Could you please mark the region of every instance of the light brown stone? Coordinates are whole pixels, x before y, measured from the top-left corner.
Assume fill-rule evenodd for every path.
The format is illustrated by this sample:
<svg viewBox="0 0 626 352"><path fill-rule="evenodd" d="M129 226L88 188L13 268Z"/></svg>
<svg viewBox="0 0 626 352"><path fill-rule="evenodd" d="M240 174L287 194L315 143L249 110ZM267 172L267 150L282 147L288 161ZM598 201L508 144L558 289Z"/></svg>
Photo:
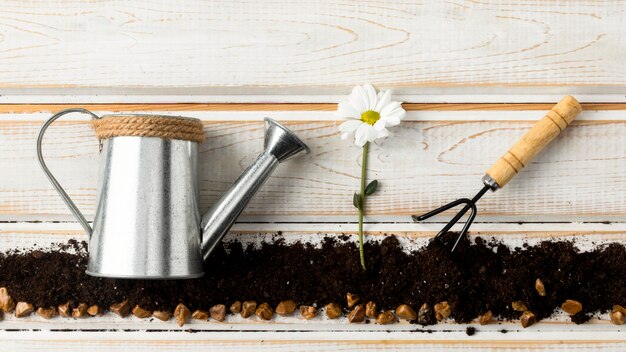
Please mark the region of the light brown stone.
<svg viewBox="0 0 626 352"><path fill-rule="evenodd" d="M124 300L124 301L111 305L109 309L112 312L123 318L128 316L130 313L130 305L128 301L129 300Z"/></svg>
<svg viewBox="0 0 626 352"><path fill-rule="evenodd" d="M87 309L88 311L88 305L85 303L80 303L76 308L72 309L72 317L75 318L84 318L88 316Z"/></svg>
<svg viewBox="0 0 626 352"><path fill-rule="evenodd" d="M370 301L366 304L365 309L365 313L367 317L372 318L376 318L377 314L377 306L375 302L371 301Z"/></svg>
<svg viewBox="0 0 626 352"><path fill-rule="evenodd" d="M395 312L398 317L403 319L406 320L411 321L417 319L418 315L412 307L406 304L403 304L397 307Z"/></svg>
<svg viewBox="0 0 626 352"><path fill-rule="evenodd" d="M515 311L522 312L527 311L528 309L527 305L524 302L520 301L513 301L511 305L513 310Z"/></svg>
<svg viewBox="0 0 626 352"><path fill-rule="evenodd" d="M257 308L255 312L255 313L260 319L268 321L272 319L274 312L273 310L268 303L261 303Z"/></svg>
<svg viewBox="0 0 626 352"><path fill-rule="evenodd" d="M448 302L447 301L443 301L436 304L434 306L435 317L438 322L447 318L452 314L452 310Z"/></svg>
<svg viewBox="0 0 626 352"><path fill-rule="evenodd" d="M209 318L209 312L202 310L196 310L191 314L192 319L200 320L203 321L207 321Z"/></svg>
<svg viewBox="0 0 626 352"><path fill-rule="evenodd" d="M103 310L97 305L93 305L87 308L87 314L91 316L95 316L103 314Z"/></svg>
<svg viewBox="0 0 626 352"><path fill-rule="evenodd" d="M240 313L242 308L242 305L241 301L236 301L232 303L229 308L232 314L238 314Z"/></svg>
<svg viewBox="0 0 626 352"><path fill-rule="evenodd" d="M36 314L45 319L50 319L56 317L58 314L57 310L53 307L47 308L40 307L36 309Z"/></svg>
<svg viewBox="0 0 626 352"><path fill-rule="evenodd" d="M360 301L360 297L358 295L350 293L347 293L346 297L347 299L347 304L348 308L351 308L355 306Z"/></svg>
<svg viewBox="0 0 626 352"><path fill-rule="evenodd" d="M308 319L306 320L312 319L317 316L317 309L315 308L316 307L303 305L299 307L300 311L301 314L303 318Z"/></svg>
<svg viewBox="0 0 626 352"><path fill-rule="evenodd" d="M535 314L530 311L526 311L522 313L520 320L522 327L526 328L532 325L537 322Z"/></svg>
<svg viewBox="0 0 626 352"><path fill-rule="evenodd" d="M481 325L486 325L490 323L493 319L493 314L490 310L480 315L479 316L478 318Z"/></svg>
<svg viewBox="0 0 626 352"><path fill-rule="evenodd" d="M190 311L183 303L179 303L176 307L174 312L174 316L177 323L181 328L188 320L191 315Z"/></svg>
<svg viewBox="0 0 626 352"><path fill-rule="evenodd" d="M329 319L336 319L342 316L342 309L340 305L336 303L330 303L325 306L326 314Z"/></svg>
<svg viewBox="0 0 626 352"><path fill-rule="evenodd" d="M171 313L168 311L153 311L152 316L162 321L168 321L171 317Z"/></svg>
<svg viewBox="0 0 626 352"><path fill-rule="evenodd" d="M382 311L377 315L376 322L379 324L383 325L395 323L398 321L396 316L395 316L393 312L389 311Z"/></svg>
<svg viewBox="0 0 626 352"><path fill-rule="evenodd" d="M226 308L224 304L217 304L210 308L209 312L211 318L217 321L222 322L225 320L226 312Z"/></svg>
<svg viewBox="0 0 626 352"><path fill-rule="evenodd" d="M582 311L583 307L581 303L575 300L568 299L561 305L561 309L571 316L576 314Z"/></svg>
<svg viewBox="0 0 626 352"><path fill-rule="evenodd" d="M617 325L623 325L625 322L625 314L620 311L614 310L610 313L610 319L612 324Z"/></svg>
<svg viewBox="0 0 626 352"><path fill-rule="evenodd" d="M286 316L292 315L296 308L296 302L292 300L284 300L286 301L282 301L277 305L276 310L277 315Z"/></svg>
<svg viewBox="0 0 626 352"><path fill-rule="evenodd" d="M25 302L18 302L15 306L15 316L18 318L26 317L27 316L34 312L34 307L32 304Z"/></svg>
<svg viewBox="0 0 626 352"><path fill-rule="evenodd" d="M547 293L546 292L545 287L542 281L538 277L535 282L535 289L538 295L543 297L546 296Z"/></svg>
<svg viewBox="0 0 626 352"><path fill-rule="evenodd" d="M58 306L58 311L60 316L65 317L71 317L71 309L69 301L68 303L63 304Z"/></svg>
<svg viewBox="0 0 626 352"><path fill-rule="evenodd" d="M351 323L360 323L364 321L365 319L365 307L361 304L357 304L348 315L348 321Z"/></svg>
<svg viewBox="0 0 626 352"><path fill-rule="evenodd" d="M8 313L12 312L15 308L15 303L13 299L9 294L7 289L5 287L1 287L0 290L0 309L4 312Z"/></svg>
<svg viewBox="0 0 626 352"><path fill-rule="evenodd" d="M242 308L240 313L242 318L248 318L254 314L256 309L257 305L256 301L244 301L242 304Z"/></svg>
<svg viewBox="0 0 626 352"><path fill-rule="evenodd" d="M152 314L152 312L148 310L142 308L138 305L136 305L132 310L132 314L136 317L141 319L150 317Z"/></svg>

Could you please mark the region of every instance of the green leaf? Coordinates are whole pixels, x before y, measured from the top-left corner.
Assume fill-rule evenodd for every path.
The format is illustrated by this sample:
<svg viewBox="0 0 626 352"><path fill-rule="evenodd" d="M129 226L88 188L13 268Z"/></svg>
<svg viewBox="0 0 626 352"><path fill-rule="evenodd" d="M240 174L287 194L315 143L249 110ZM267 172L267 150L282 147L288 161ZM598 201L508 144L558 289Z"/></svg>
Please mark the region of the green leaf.
<svg viewBox="0 0 626 352"><path fill-rule="evenodd" d="M365 191L365 195L368 196L374 194L376 191L378 186L378 182L377 180L373 180L366 186Z"/></svg>
<svg viewBox="0 0 626 352"><path fill-rule="evenodd" d="M362 200L360 194L355 192L353 198L353 204L357 209L362 210Z"/></svg>

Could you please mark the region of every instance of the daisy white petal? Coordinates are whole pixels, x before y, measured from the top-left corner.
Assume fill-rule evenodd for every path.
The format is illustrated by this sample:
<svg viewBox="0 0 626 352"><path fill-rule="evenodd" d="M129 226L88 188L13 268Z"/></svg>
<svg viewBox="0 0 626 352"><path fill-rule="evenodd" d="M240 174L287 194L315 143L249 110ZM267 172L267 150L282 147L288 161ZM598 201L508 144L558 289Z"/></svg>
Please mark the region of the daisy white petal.
<svg viewBox="0 0 626 352"><path fill-rule="evenodd" d="M406 116L406 112L398 103L398 106L392 109L387 109L381 114L381 118L385 123L385 127L392 127L398 125Z"/></svg>
<svg viewBox="0 0 626 352"><path fill-rule="evenodd" d="M366 124L361 124L355 133L355 144L360 147L363 147L368 140L368 127L372 127L370 125Z"/></svg>
<svg viewBox="0 0 626 352"><path fill-rule="evenodd" d="M377 94L375 88L370 84L366 84L363 86L365 93L366 91L367 103L367 110L374 110L377 104Z"/></svg>
<svg viewBox="0 0 626 352"><path fill-rule="evenodd" d="M380 113L383 108L388 104L389 104L391 97L391 93L390 89L385 91L381 91L378 95L378 100L376 105L373 110L378 112Z"/></svg>
<svg viewBox="0 0 626 352"><path fill-rule="evenodd" d="M350 118L359 119L359 118L361 114L348 99L344 100L338 104L338 109L337 113L338 117L345 118Z"/></svg>
<svg viewBox="0 0 626 352"><path fill-rule="evenodd" d="M378 131L377 130L377 134L376 139L383 138L385 138L389 136L389 133L387 129L383 129Z"/></svg>
<svg viewBox="0 0 626 352"><path fill-rule="evenodd" d="M363 112L368 110L368 104L369 104L366 92L362 86L355 86L351 94L347 98L357 112L359 112L358 117Z"/></svg>
<svg viewBox="0 0 626 352"><path fill-rule="evenodd" d="M386 122L382 118L378 120L373 126L375 130L380 131L386 128Z"/></svg>
<svg viewBox="0 0 626 352"><path fill-rule="evenodd" d="M362 124L364 123L359 120L355 120L351 119L353 120L348 120L342 123L339 127L340 132L347 133L351 133L357 130L358 127Z"/></svg>
<svg viewBox="0 0 626 352"><path fill-rule="evenodd" d="M380 122L381 120L383 124L384 122L385 127L392 127L398 125L404 117L404 114L401 112L396 112L398 113L393 113L389 115L381 116Z"/></svg>
<svg viewBox="0 0 626 352"><path fill-rule="evenodd" d="M402 109L401 102L395 101L391 101L380 110L381 115L390 113L390 112L395 110L399 108Z"/></svg>
<svg viewBox="0 0 626 352"><path fill-rule="evenodd" d="M367 128L366 130L367 134L367 140L368 142L372 142L376 140L378 133L378 132L372 125L366 124Z"/></svg>

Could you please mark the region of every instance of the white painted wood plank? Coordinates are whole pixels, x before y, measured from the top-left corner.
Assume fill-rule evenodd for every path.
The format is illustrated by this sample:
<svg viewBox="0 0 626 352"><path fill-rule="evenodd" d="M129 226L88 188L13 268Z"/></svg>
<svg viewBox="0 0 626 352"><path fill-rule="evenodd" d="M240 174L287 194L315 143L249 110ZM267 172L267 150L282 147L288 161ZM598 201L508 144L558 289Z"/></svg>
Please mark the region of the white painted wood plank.
<svg viewBox="0 0 626 352"><path fill-rule="evenodd" d="M337 130L338 121L332 120L329 112L274 112L242 113L240 121L218 121L236 116L238 112L189 112L206 121L205 128L208 139L201 148L200 157L201 210L207 209L255 157L261 150L263 132L259 116L271 116L283 121L307 141L313 151L309 156L291 161L281 166L248 207L245 215L261 222L273 221L291 215L291 221L298 221L298 217L328 221L353 221L354 212L350 196L358 187L360 150L347 141L340 140ZM381 191L368 200L370 221L409 221L408 215L424 212L454 199L473 195L481 186L480 178L486 169L520 137L543 112L502 112L459 111L453 112L426 112L424 121L420 120L420 112L411 112L411 120L392 130L393 136L371 148L369 176L381 180ZM598 111L583 115L582 119L569 128L511 183L505 189L487 195L479 202L480 220L497 219L511 221L625 221L626 205L622 196L626 193L626 144L622 141L626 131L626 120L620 111ZM0 125L0 220L71 220L65 206L39 169L35 156L34 142L45 114L2 114ZM93 132L85 121L75 120L53 126L45 140L44 153L51 168L85 214L91 214L94 206L98 151Z"/></svg>
<svg viewBox="0 0 626 352"><path fill-rule="evenodd" d="M580 222L558 223L495 223L477 223L471 227L470 233L480 234L484 233L495 234L528 233L540 233L547 234L551 233L570 234L576 233L597 234L626 233L626 223L620 222L584 223ZM248 223L236 222L231 230L240 233L260 233L282 231L283 233L296 232L322 233L327 232L347 233L354 232L354 224L329 222L323 223ZM76 222L0 222L0 233L24 233L30 231L34 233L60 233L70 235L83 233L82 227ZM436 233L440 228L440 223L369 223L366 228L370 232L406 232L424 234Z"/></svg>
<svg viewBox="0 0 626 352"><path fill-rule="evenodd" d="M414 333L330 333L292 332L288 334L277 332L246 333L234 332L196 333L174 332L145 333L137 332L38 332L0 332L0 350L38 351L42 350L97 351L126 351L130 348L140 351L205 351L209 350L232 351L376 351L384 350L403 351L417 350L430 352L459 351L474 352L493 351L586 351L621 352L626 346L626 340L608 341L603 334L582 334L591 337L587 340L570 340L570 336L574 338L581 335L546 334L550 339L523 334L524 339L514 338L515 334L487 333L469 338L461 332L447 333L439 338L436 334Z"/></svg>
<svg viewBox="0 0 626 352"><path fill-rule="evenodd" d="M294 95L323 96L341 94L355 84L370 81L382 87L399 87L402 94L444 101L440 94L448 92L451 97L481 92L519 101L520 97L508 98L509 94L612 94L616 100L626 92L626 69L622 63L626 48L623 31L626 14L623 2L520 1L482 2L469 1L449 2L428 1L420 3L396 1L339 2L327 1L290 3L286 1L260 2L252 0L217 2L188 1L174 4L160 1L67 1L35 4L14 0L2 5L0 55L0 85L12 96L40 94L34 88L74 95L84 89L91 89L87 96L118 89L121 95L159 95L157 89L171 97L191 95L212 96L217 100L248 99L246 95L269 95L273 101L290 100Z"/></svg>
<svg viewBox="0 0 626 352"><path fill-rule="evenodd" d="M462 330L451 325L446 326L442 329L437 329L435 325L430 333L421 329L421 326L413 326L413 331L378 331L372 330L366 334L360 333L362 324L351 324L353 330L317 331L291 331L288 335L281 331L248 331L244 336L240 335L238 341L252 341L266 339L277 341L293 342L302 341L321 341L337 342L337 340L361 342L372 342L384 340L391 341L413 340L417 343L429 341L433 343L451 342L455 340L498 341L508 340L513 342L528 341L530 337L536 337L537 342L548 343L556 341L566 344L566 338L556 335L561 332L555 329L553 325L545 324L540 328L541 322L528 328L519 330L513 325L509 323L503 323L499 329L510 328L511 335L483 327L478 327L476 335L470 338L465 335L465 325ZM32 340L54 340L83 336L87 339L100 338L117 335L120 340L140 339L146 341L156 341L167 339L174 341L201 341L210 339L221 340L227 340L233 337L238 331L222 331L194 330L200 333L188 333L186 329L176 327L171 330L155 331L148 334L138 331L129 331L125 333L118 331L104 332L94 331L68 331L64 333L59 331L46 331L41 334L30 334ZM572 332L577 332L576 336L572 335L572 342L600 342L607 339L610 333L581 329L573 325ZM20 332L0 331L0 339L15 336L26 336ZM622 342L621 338L614 342ZM588 326L596 326L594 323Z"/></svg>
<svg viewBox="0 0 626 352"><path fill-rule="evenodd" d="M505 240L510 245L520 245L523 241L534 242L548 239L575 240L580 249L588 249L600 243L611 242L626 243L626 223L477 223L472 226L468 235ZM225 240L236 239L255 242L270 240L275 233L280 231L288 243L297 240L315 242L327 235L356 235L356 224L336 223L315 224L309 223L236 223ZM0 223L0 251L18 248L29 248L33 246L45 247L53 243L64 242L72 238L86 241L87 238L79 224L74 222L62 223L27 223L23 222L9 223ZM403 237L403 244L412 247L423 245L438 232L443 224L437 223L425 224L395 223L375 223L365 225L364 229L367 235L367 239L375 241L383 239L386 235L393 234Z"/></svg>
<svg viewBox="0 0 626 352"><path fill-rule="evenodd" d="M3 95L0 96L0 104L16 104L25 103L30 104L53 103L81 104L102 103L268 103L337 103L351 91L349 87L338 89L332 95L324 91L317 94L310 93L306 95L289 93L281 94L259 94L241 93L242 91L249 92L249 88L240 88L239 93L221 94L196 93L193 89L173 88L156 93L144 88L126 88L116 94L112 93L116 89L62 88L41 89L31 88L23 90L9 89L2 89ZM580 103L626 103L626 92L620 87L565 87L559 86L555 88L537 87L525 87L521 90L514 87L507 87L507 94L500 94L503 88L467 87L454 90L448 86L435 89L423 88L414 88L406 89L389 86L394 92L394 98L399 101L413 103L553 103L560 100L565 95L574 95ZM594 90L598 93L589 93ZM275 91L267 89L270 93ZM530 94L524 92L535 92Z"/></svg>

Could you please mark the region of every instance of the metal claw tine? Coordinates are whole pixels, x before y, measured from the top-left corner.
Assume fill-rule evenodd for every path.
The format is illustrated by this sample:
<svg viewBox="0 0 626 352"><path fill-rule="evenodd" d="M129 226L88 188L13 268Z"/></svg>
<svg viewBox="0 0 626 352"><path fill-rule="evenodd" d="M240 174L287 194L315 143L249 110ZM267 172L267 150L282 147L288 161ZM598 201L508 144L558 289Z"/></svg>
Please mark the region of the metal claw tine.
<svg viewBox="0 0 626 352"><path fill-rule="evenodd" d="M475 207L475 203L473 201L466 198L461 199L457 200L457 204L466 204L439 232L436 237L439 237L445 235L465 214L472 206Z"/></svg>
<svg viewBox="0 0 626 352"><path fill-rule="evenodd" d="M464 203L471 202L469 199L463 198L451 202L433 210L424 214L419 216L413 215L412 217L414 221L422 221L439 214L452 208L460 204Z"/></svg>
<svg viewBox="0 0 626 352"><path fill-rule="evenodd" d="M452 247L451 252L454 252L461 239L465 236L474 220L476 216L477 212L477 208L475 204L475 203L471 202L466 204L469 206L471 211L470 214L462 230L457 237L456 241Z"/></svg>
<svg viewBox="0 0 626 352"><path fill-rule="evenodd" d="M486 183L483 188L471 199L466 198L462 198L449 203L434 210L419 216L413 215L412 218L416 222L425 220L461 204L465 204L465 206L444 226L434 238L434 240L438 240L445 244L443 240L443 236L466 214L468 210L472 210L461 231L458 235L452 247L451 252L454 252L461 239L465 235L466 235L477 214L476 202L489 190L493 188Z"/></svg>
<svg viewBox="0 0 626 352"><path fill-rule="evenodd" d="M435 237L435 240L440 240L443 244L443 237L463 216L468 210L471 210L470 214L464 225L462 230L457 237L452 247L451 252L455 250L462 237L467 233L476 216L477 208L474 202L467 198L461 198L440 207L420 216L413 216L414 221L422 221L459 205L465 204L465 207L458 212Z"/></svg>
<svg viewBox="0 0 626 352"><path fill-rule="evenodd" d="M441 229L437 236L442 236L446 233L463 217L465 213L469 210L473 203L472 201L466 198L462 198L452 203L455 203L455 205L464 204L466 205Z"/></svg>

